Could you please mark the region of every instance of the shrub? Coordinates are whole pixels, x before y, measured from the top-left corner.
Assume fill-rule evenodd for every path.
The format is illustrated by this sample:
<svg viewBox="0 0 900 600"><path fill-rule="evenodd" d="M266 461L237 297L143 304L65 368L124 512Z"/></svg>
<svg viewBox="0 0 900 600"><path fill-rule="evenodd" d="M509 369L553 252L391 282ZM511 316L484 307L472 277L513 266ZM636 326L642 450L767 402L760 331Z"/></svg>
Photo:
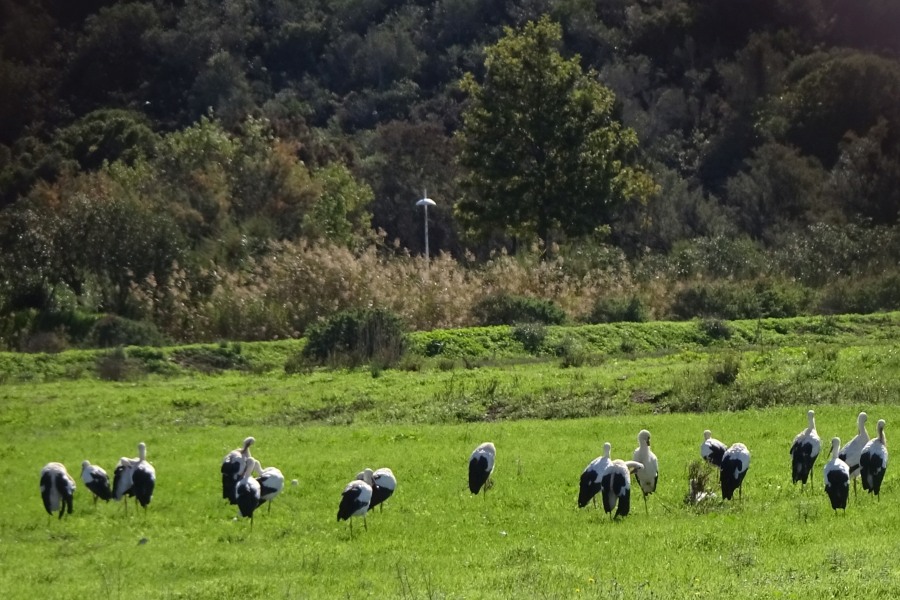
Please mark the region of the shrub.
<svg viewBox="0 0 900 600"><path fill-rule="evenodd" d="M718 319L705 319L699 322L699 329L704 336L710 340L726 340L731 338L732 334L732 330L729 324L725 321Z"/></svg>
<svg viewBox="0 0 900 600"><path fill-rule="evenodd" d="M525 322L532 323L541 323L549 325L560 325L566 321L566 313L551 301L547 300L501 293L483 298L473 306L472 313L477 323L482 326L501 325L512 325Z"/></svg>
<svg viewBox="0 0 900 600"><path fill-rule="evenodd" d="M301 351L288 357L285 362L284 369L285 373L289 375L308 372L310 368Z"/></svg>
<svg viewBox="0 0 900 600"><path fill-rule="evenodd" d="M240 343L227 344L223 342L217 346L202 346L181 348L173 352L172 360L183 367L194 369L207 373L225 370L248 370L250 366L249 360L241 354L242 350Z"/></svg>
<svg viewBox="0 0 900 600"><path fill-rule="evenodd" d="M648 312L641 299L636 296L630 298L618 297L599 299L586 319L588 323L639 322L646 322L648 318Z"/></svg>
<svg viewBox="0 0 900 600"><path fill-rule="evenodd" d="M546 333L545 326L540 323L523 323L516 326L512 332L512 337L521 344L526 351L533 354L537 353L540 349L546 337Z"/></svg>
<svg viewBox="0 0 900 600"><path fill-rule="evenodd" d="M740 358L735 355L729 354L718 364L711 366L711 374L713 381L717 384L724 386L728 386L735 382L738 376L740 369Z"/></svg>
<svg viewBox="0 0 900 600"><path fill-rule="evenodd" d="M307 333L307 343L303 351L304 357L322 363L328 360L337 360L346 361L353 365L371 361L376 358L384 365L395 364L404 353L407 343L403 324L400 318L392 312L384 309L359 309L337 313L323 322L310 327Z"/></svg>
<svg viewBox="0 0 900 600"><path fill-rule="evenodd" d="M27 336L22 343L22 351L29 353L58 353L68 349L68 341L64 333L61 331L40 331Z"/></svg>
<svg viewBox="0 0 900 600"><path fill-rule="evenodd" d="M865 314L880 311L900 310L900 273L893 272L877 277L866 278L861 280L842 280L827 287L823 295L820 308L822 312L835 314L852 313Z"/></svg>
<svg viewBox="0 0 900 600"><path fill-rule="evenodd" d="M713 283L701 283L679 290L676 294L670 310L676 318L686 319L700 317L728 319L780 318L797 316L807 311L811 303L812 291L800 284L760 280L752 283L721 282Z"/></svg>
<svg viewBox="0 0 900 600"><path fill-rule="evenodd" d="M162 346L168 342L153 323L131 320L115 315L106 315L96 321L87 336L86 343L92 347L107 348L122 346Z"/></svg>
<svg viewBox="0 0 900 600"><path fill-rule="evenodd" d="M99 378L106 381L122 381L128 379L132 371L131 365L122 347L118 347L108 353L98 356L96 360L96 370Z"/></svg>
<svg viewBox="0 0 900 600"><path fill-rule="evenodd" d="M583 366L587 359L587 353L582 343L574 337L567 336L556 346L556 354L562 359L560 364L561 368L579 367Z"/></svg>

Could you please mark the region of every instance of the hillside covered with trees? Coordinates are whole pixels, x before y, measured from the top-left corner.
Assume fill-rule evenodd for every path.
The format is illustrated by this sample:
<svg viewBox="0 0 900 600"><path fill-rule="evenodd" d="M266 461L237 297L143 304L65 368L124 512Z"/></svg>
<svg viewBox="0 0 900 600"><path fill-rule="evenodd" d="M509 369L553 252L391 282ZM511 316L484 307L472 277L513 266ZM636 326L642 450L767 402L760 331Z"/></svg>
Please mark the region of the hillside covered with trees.
<svg viewBox="0 0 900 600"><path fill-rule="evenodd" d="M374 307L394 312L415 330L531 320L588 322L705 317L727 319L900 309L900 3L883 0L330 0L0 0L0 349L55 350L69 346L300 337L310 325L343 310ZM429 213L431 261L424 262L423 213L414 204L425 192L438 203Z"/></svg>

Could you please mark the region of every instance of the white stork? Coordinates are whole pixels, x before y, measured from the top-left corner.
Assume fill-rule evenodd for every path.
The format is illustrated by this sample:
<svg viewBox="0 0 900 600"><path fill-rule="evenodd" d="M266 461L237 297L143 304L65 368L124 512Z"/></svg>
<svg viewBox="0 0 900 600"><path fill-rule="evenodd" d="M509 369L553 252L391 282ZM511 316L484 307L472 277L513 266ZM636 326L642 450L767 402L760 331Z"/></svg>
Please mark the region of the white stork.
<svg viewBox="0 0 900 600"><path fill-rule="evenodd" d="M885 421L880 419L877 423L877 436L867 443L860 456L860 465L862 488L880 498L880 490L888 462L888 453L884 433Z"/></svg>
<svg viewBox="0 0 900 600"><path fill-rule="evenodd" d="M610 463L611 443L605 442L603 448L603 454L591 461L581 474L579 488L578 506L582 508L592 501L601 488L601 480L606 469Z"/></svg>
<svg viewBox="0 0 900 600"><path fill-rule="evenodd" d="M114 476L112 490L112 496L115 501L124 500L125 511L127 515L127 496L132 494L133 483L132 479L135 467L140 460L140 457L130 458L121 456L114 471Z"/></svg>
<svg viewBox="0 0 900 600"><path fill-rule="evenodd" d="M839 457L850 467L850 476L853 482L854 492L854 496L856 496L856 480L860 474L860 457L863 449L868 442L870 438L866 429L867 414L864 412L859 412L857 419L858 434L840 449Z"/></svg>
<svg viewBox="0 0 900 600"><path fill-rule="evenodd" d="M803 488L806 484L808 479L811 479L813 468L821 449L821 440L816 430L815 419L815 414L812 409L807 412L808 425L806 429L795 436L790 451L792 459L792 483L801 482Z"/></svg>
<svg viewBox="0 0 900 600"><path fill-rule="evenodd" d="M728 448L724 443L712 437L711 430L704 430L704 440L700 446L700 454L702 459L716 467L721 468L722 459Z"/></svg>
<svg viewBox="0 0 900 600"><path fill-rule="evenodd" d="M483 487L485 498L488 489L493 486L490 479L495 463L496 450L494 444L490 442L485 442L480 445L472 452L469 462L469 488L472 494L477 494Z"/></svg>
<svg viewBox="0 0 900 600"><path fill-rule="evenodd" d="M849 493L850 469L846 462L839 457L840 440L837 436L832 439L831 459L825 464L823 472L823 478L825 482L825 492L829 497L834 512L838 509L846 510Z"/></svg>
<svg viewBox="0 0 900 600"><path fill-rule="evenodd" d="M648 513L647 502L647 496L655 492L658 480L658 460L656 456L650 448L650 444L651 436L649 430L641 430L638 435L639 446L633 452L633 461L639 463L644 466L635 472L635 478L643 493L643 497L645 504L645 512Z"/></svg>
<svg viewBox="0 0 900 600"><path fill-rule="evenodd" d="M222 480L222 498L229 500L229 504L236 504L235 489L236 484L241 478L243 473L246 460L251 457L250 450L250 446L256 442L253 436L245 438L241 447L233 450L224 457L221 468Z"/></svg>
<svg viewBox="0 0 900 600"><path fill-rule="evenodd" d="M744 444L740 443L735 443L726 451L722 458L721 471L721 487L723 499L732 500L734 491L738 490L742 499L742 484L750 465L750 452Z"/></svg>
<svg viewBox="0 0 900 600"><path fill-rule="evenodd" d="M132 474L132 494L138 502L145 510L151 501L155 487L156 479L155 467L146 460L146 445L143 441L138 444L139 458L138 463L134 465L134 470Z"/></svg>
<svg viewBox="0 0 900 600"><path fill-rule="evenodd" d="M104 469L97 465L92 465L89 460L84 460L82 466L81 479L92 493L96 505L98 498L108 502L112 497L112 492L108 475Z"/></svg>
<svg viewBox="0 0 900 600"><path fill-rule="evenodd" d="M616 509L615 517L626 517L630 511L630 477L632 472L639 470L644 467L641 463L633 461L626 461L619 459L614 459L609 465L604 472L601 482L601 494L605 512L612 518L611 510Z"/></svg>
<svg viewBox="0 0 900 600"><path fill-rule="evenodd" d="M266 467L264 470L258 460L253 459L255 469L259 474L256 480L260 486L260 496L259 505L269 502L268 510L271 511L271 501L280 494L284 487L284 477L281 471L275 467Z"/></svg>
<svg viewBox="0 0 900 600"><path fill-rule="evenodd" d="M370 511L381 504L392 496L396 488L397 482L396 478L390 468L380 468L374 471L368 468L358 474L355 479L365 481L373 488L372 496L370 504ZM383 511L383 506L379 509Z"/></svg>
<svg viewBox="0 0 900 600"><path fill-rule="evenodd" d="M367 531L367 524L365 519L372 497L372 487L366 481L354 479L346 485L343 491L337 515L337 520L348 520L350 524L350 532L351 540L353 535L352 528L352 517L363 517L364 525Z"/></svg>
<svg viewBox="0 0 900 600"><path fill-rule="evenodd" d="M145 510L151 500L155 487L156 479L155 468L146 459L146 445L143 441L138 446L138 457L134 458L121 457L114 472L113 491L113 499L117 501L125 498L125 509L127 514L127 496L133 496Z"/></svg>
<svg viewBox="0 0 900 600"><path fill-rule="evenodd" d="M254 460L245 460L241 477L235 485L235 503L238 507L238 517L250 518L251 530L253 525L253 515L261 500L261 486L259 482L252 477L252 472L257 468Z"/></svg>
<svg viewBox="0 0 900 600"><path fill-rule="evenodd" d="M50 462L41 469L40 485L41 495L45 510L51 515L58 510L60 520L67 511L70 515L73 511L73 497L76 487L74 479L70 476L62 463Z"/></svg>

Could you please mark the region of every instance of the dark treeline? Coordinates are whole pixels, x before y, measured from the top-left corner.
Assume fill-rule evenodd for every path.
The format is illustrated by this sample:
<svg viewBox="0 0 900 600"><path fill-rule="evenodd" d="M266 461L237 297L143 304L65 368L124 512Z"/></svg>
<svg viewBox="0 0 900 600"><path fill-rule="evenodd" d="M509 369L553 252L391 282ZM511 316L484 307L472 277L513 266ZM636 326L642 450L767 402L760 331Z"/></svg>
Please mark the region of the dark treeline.
<svg viewBox="0 0 900 600"><path fill-rule="evenodd" d="M117 314L174 340L300 336L309 324L337 310L376 304L395 310L417 328L477 323L477 303L497 293L552 299L574 320L626 318L628 304L644 317L755 316L900 307L900 234L900 3L875 0L149 0L0 0L0 339L6 348L25 349L38 332L88 344L100 313ZM506 141L490 151L492 136L528 111L506 103L494 123L472 116L502 84L499 70L528 69L531 61L564 90L578 89L577 110L547 116L546 86L526 91L564 150L582 130L616 132L607 177L581 180L568 154L536 173ZM422 214L413 204L426 191L438 204L429 214L434 277L406 288L424 249ZM531 39L539 50L519 56L502 40ZM412 308L409 297L429 296L428 308ZM529 193L546 182L547 194Z"/></svg>

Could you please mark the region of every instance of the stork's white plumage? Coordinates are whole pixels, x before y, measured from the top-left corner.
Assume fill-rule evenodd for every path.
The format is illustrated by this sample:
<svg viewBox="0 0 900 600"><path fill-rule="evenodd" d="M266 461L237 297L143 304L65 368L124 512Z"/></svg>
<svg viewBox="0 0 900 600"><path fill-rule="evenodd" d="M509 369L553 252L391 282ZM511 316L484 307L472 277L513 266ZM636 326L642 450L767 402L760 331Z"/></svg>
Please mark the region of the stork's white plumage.
<svg viewBox="0 0 900 600"><path fill-rule="evenodd" d="M143 441L138 446L138 457L134 458L121 457L114 472L113 491L113 499L117 501L124 499L127 514L127 496L135 497L139 504L146 509L150 502L155 489L156 477L155 468L146 459L146 445Z"/></svg>
<svg viewBox="0 0 900 600"><path fill-rule="evenodd" d="M246 460L251 458L250 450L250 446L255 443L255 438L251 436L246 438L243 442L242 446L231 451L224 457L221 468L222 480L222 497L229 500L229 504L236 504L235 487L237 483L241 478L243 473Z"/></svg>
<svg viewBox="0 0 900 600"><path fill-rule="evenodd" d="M260 506L264 503L269 502L268 510L271 511L271 501L280 494L284 487L285 478L280 470L275 467L266 467L264 470L258 460L254 459L255 470L260 474L256 479L260 486Z"/></svg>
<svg viewBox="0 0 900 600"><path fill-rule="evenodd" d="M612 517L611 510L616 509L615 517L626 517L630 511L630 481L631 473L644 467L641 463L634 461L627 461L616 459L611 461L605 470L601 480L601 494L605 512Z"/></svg>
<svg viewBox="0 0 900 600"><path fill-rule="evenodd" d="M397 482L396 478L390 468L379 468L373 472L368 468L361 474L366 474L367 478L366 480L371 486L373 491L370 506L370 511L381 504L392 496L396 488ZM382 505L380 510L384 510ZM361 478L358 474L357 479Z"/></svg>
<svg viewBox="0 0 900 600"><path fill-rule="evenodd" d="M712 437L711 430L704 430L704 440L700 446L700 454L702 459L715 466L721 468L722 459L728 448L724 443Z"/></svg>
<svg viewBox="0 0 900 600"><path fill-rule="evenodd" d="M139 457L131 458L121 456L114 471L114 476L112 489L113 499L116 501L124 500L125 510L127 515L127 496L131 494L133 484L132 477L133 479L134 470L140 459Z"/></svg>
<svg viewBox="0 0 900 600"><path fill-rule="evenodd" d="M74 479L68 473L64 465L58 462L50 462L41 469L40 485L41 495L44 507L48 514L51 515L58 510L60 520L66 512L70 515L73 511L73 498L76 487Z"/></svg>
<svg viewBox="0 0 900 600"><path fill-rule="evenodd" d="M480 445L472 452L469 462L469 488L472 494L477 494L483 487L485 495L487 491L491 486L490 479L495 463L496 450L494 444L490 442L485 442Z"/></svg>
<svg viewBox="0 0 900 600"><path fill-rule="evenodd" d="M81 479L86 486L92 493L96 505L98 498L108 502L112 497L112 492L108 475L104 469L97 465L92 465L89 460L84 460L82 466Z"/></svg>
<svg viewBox="0 0 900 600"><path fill-rule="evenodd" d="M880 419L877 423L877 436L869 441L863 449L860 456L860 476L863 489L880 498L880 489L886 470L888 462L888 453L884 433L885 421Z"/></svg>
<svg viewBox="0 0 900 600"><path fill-rule="evenodd" d="M650 448L651 435L648 430L641 430L638 435L638 440L639 446L633 452L633 461L640 463L643 467L635 472L635 478L642 491L645 504L645 512L648 512L647 503L647 496L655 492L658 480L658 460L656 456Z"/></svg>
<svg viewBox="0 0 900 600"><path fill-rule="evenodd" d="M800 480L804 487L812 473L813 468L821 449L821 440L816 430L815 419L815 414L813 410L809 410L807 414L808 424L807 428L795 436L790 451L792 459L792 484Z"/></svg>
<svg viewBox="0 0 900 600"><path fill-rule="evenodd" d="M849 494L850 469L846 462L839 457L840 447L840 440L837 436L832 439L831 455L831 459L825 464L823 472L824 486L825 491L830 500L833 510L841 509L845 511Z"/></svg>
<svg viewBox="0 0 900 600"><path fill-rule="evenodd" d="M337 515L337 520L348 520L350 525L350 530L351 540L353 535L352 528L352 517L362 517L364 520L364 525L367 531L367 524L365 518L369 508L372 496L372 488L370 484L365 481L355 479L346 485L343 491Z"/></svg>
<svg viewBox="0 0 900 600"><path fill-rule="evenodd" d="M861 454L863 449L868 442L870 438L866 429L867 415L865 412L859 412L857 419L857 424L858 434L840 449L839 456L848 466L850 470L850 475L854 488L854 496L856 493L856 479L860 474L860 467L859 463Z"/></svg>
<svg viewBox="0 0 900 600"><path fill-rule="evenodd" d="M235 492L234 490L235 502L238 507L238 517L250 518L252 530L254 512L260 503L261 497L261 487L259 482L251 476L253 472L257 467L254 459L244 461L244 466L241 477L235 485Z"/></svg>
<svg viewBox="0 0 900 600"><path fill-rule="evenodd" d="M732 500L734 491L738 490L742 499L742 484L750 465L750 452L744 444L740 443L735 443L727 449L722 458L721 473L721 487L723 499Z"/></svg>
<svg viewBox="0 0 900 600"><path fill-rule="evenodd" d="M603 448L603 454L595 459L585 468L580 477L579 490L578 506L582 508L588 504L601 490L601 482L604 472L610 463L611 443L605 442Z"/></svg>

